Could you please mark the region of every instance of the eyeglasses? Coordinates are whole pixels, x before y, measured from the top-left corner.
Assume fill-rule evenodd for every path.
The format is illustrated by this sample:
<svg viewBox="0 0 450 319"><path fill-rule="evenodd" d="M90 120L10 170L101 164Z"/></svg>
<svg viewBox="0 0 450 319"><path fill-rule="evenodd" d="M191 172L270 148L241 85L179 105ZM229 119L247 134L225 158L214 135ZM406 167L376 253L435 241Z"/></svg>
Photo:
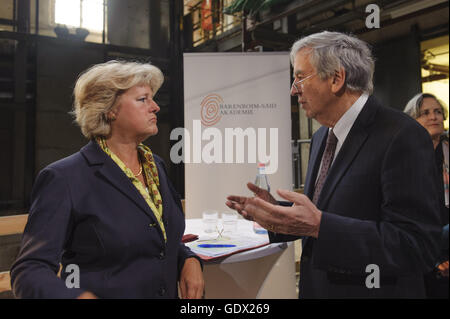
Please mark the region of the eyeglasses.
<svg viewBox="0 0 450 319"><path fill-rule="evenodd" d="M429 109L419 112L419 117L429 117L432 111L434 115L437 116L443 116L443 110L439 108L440 109L429 110Z"/></svg>
<svg viewBox="0 0 450 319"><path fill-rule="evenodd" d="M311 74L310 75L295 82L295 79L294 82L292 84L291 88L291 92L294 88L295 90L294 92L298 94L300 91L299 87L300 88L303 89L302 84L306 80L310 78L315 75L317 74L315 73Z"/></svg>

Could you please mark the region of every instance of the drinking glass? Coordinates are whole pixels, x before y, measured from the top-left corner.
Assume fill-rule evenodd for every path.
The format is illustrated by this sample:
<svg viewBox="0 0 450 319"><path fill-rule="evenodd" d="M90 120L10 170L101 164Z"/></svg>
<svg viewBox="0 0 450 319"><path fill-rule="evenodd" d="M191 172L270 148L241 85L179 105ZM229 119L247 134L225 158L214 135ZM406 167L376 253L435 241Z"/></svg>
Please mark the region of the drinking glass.
<svg viewBox="0 0 450 319"><path fill-rule="evenodd" d="M222 217L223 233L226 234L231 235L235 233L237 229L237 226L238 216L235 212L229 211L226 211L222 212Z"/></svg>
<svg viewBox="0 0 450 319"><path fill-rule="evenodd" d="M215 210L207 210L202 213L202 217L204 226L204 231L207 233L212 233L217 231L218 217L218 212Z"/></svg>

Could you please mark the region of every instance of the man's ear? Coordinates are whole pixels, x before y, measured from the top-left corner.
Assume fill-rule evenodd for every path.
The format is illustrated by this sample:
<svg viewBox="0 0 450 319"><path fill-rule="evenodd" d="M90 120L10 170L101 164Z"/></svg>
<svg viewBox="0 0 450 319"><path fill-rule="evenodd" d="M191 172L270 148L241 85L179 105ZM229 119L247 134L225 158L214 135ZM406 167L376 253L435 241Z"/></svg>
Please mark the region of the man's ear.
<svg viewBox="0 0 450 319"><path fill-rule="evenodd" d="M331 83L331 88L333 93L337 93L343 89L345 85L346 74L344 68L340 68L339 70L335 70L334 75L330 78L332 78Z"/></svg>

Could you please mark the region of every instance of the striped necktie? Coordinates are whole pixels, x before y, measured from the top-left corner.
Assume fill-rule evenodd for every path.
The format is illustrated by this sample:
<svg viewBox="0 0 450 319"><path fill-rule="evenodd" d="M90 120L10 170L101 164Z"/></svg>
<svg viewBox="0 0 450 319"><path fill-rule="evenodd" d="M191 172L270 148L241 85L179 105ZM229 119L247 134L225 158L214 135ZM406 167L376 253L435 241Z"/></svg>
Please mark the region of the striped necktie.
<svg viewBox="0 0 450 319"><path fill-rule="evenodd" d="M338 141L335 135L332 130L329 130L328 137L327 136L326 146L322 158L322 163L318 179L315 188L312 202L317 205L318 200L324 184L330 167L333 160L336 147Z"/></svg>

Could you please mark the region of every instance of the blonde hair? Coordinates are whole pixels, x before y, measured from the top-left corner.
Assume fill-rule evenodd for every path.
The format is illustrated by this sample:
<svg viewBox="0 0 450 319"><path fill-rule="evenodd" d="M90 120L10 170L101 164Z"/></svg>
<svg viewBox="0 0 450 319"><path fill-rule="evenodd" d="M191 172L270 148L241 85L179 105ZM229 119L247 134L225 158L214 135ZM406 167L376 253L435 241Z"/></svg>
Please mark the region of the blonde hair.
<svg viewBox="0 0 450 319"><path fill-rule="evenodd" d="M130 88L139 85L149 85L155 95L158 90L161 86L164 80L163 74L159 68L147 63L132 62L112 60L105 63L95 65L80 74L74 88L74 104L72 114L75 118L75 122L80 126L82 133L86 138L91 139L98 137L107 137L111 132L110 121L107 116L108 112L112 109L119 95L123 93Z"/></svg>

